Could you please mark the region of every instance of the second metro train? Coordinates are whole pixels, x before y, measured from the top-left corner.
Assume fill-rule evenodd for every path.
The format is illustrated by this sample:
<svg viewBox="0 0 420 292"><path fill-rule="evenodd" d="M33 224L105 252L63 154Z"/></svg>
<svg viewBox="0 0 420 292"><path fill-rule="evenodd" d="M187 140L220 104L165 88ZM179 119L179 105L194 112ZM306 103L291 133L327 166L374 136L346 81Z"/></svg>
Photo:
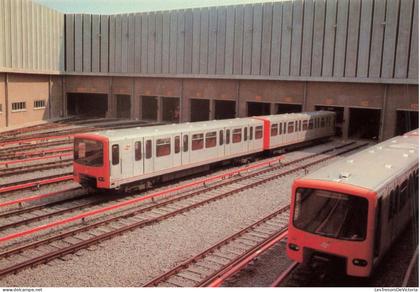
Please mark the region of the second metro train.
<svg viewBox="0 0 420 292"><path fill-rule="evenodd" d="M204 170L212 164L250 156L263 152L333 136L335 128L335 112L319 111L316 112L285 114L255 117L164 125L140 128L113 130L74 135L74 180L84 186L103 189L116 189L142 185L159 180L165 180L190 174L200 169Z"/></svg>

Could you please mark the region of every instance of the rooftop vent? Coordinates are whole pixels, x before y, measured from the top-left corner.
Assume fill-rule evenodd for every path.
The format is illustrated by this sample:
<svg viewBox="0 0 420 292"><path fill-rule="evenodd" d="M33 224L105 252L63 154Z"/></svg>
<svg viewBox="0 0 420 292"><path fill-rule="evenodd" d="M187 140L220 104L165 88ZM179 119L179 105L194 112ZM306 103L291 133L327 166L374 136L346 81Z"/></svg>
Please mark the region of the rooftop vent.
<svg viewBox="0 0 420 292"><path fill-rule="evenodd" d="M355 162L354 161L353 159L350 159L346 161L351 164Z"/></svg>
<svg viewBox="0 0 420 292"><path fill-rule="evenodd" d="M349 178L351 174L347 172L343 172L339 174L339 178L342 179L348 179Z"/></svg>
<svg viewBox="0 0 420 292"><path fill-rule="evenodd" d="M390 164L385 164L385 168L390 169L392 168L392 165Z"/></svg>

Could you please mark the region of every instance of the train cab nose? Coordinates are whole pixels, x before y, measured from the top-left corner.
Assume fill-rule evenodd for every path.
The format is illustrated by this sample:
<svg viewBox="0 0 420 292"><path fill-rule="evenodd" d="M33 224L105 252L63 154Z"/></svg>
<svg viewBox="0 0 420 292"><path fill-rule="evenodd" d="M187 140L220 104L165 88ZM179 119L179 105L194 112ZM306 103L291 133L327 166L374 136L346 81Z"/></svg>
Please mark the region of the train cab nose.
<svg viewBox="0 0 420 292"><path fill-rule="evenodd" d="M83 187L94 188L108 188L109 177L108 172L109 167L107 164L107 143L101 139L92 134L92 135L85 134L85 135L76 136L74 140L74 160L73 169L74 181L80 183Z"/></svg>

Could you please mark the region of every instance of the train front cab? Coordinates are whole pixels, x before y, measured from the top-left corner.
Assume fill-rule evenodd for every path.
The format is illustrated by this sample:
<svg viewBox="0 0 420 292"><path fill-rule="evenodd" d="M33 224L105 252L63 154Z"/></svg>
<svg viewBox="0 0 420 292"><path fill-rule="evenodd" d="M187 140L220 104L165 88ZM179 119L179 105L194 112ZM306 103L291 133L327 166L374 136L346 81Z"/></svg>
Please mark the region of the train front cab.
<svg viewBox="0 0 420 292"><path fill-rule="evenodd" d="M292 196L288 235L287 254L289 258L301 263L310 261L314 255L334 260L338 260L345 263L345 271L348 276L367 277L371 274L374 248L374 234L376 193L363 188L332 182L312 180L296 180L292 188Z"/></svg>
<svg viewBox="0 0 420 292"><path fill-rule="evenodd" d="M85 187L100 188L109 188L109 173L110 169L109 162L109 146L108 138L93 134L81 134L74 137L74 151L73 174L74 181Z"/></svg>

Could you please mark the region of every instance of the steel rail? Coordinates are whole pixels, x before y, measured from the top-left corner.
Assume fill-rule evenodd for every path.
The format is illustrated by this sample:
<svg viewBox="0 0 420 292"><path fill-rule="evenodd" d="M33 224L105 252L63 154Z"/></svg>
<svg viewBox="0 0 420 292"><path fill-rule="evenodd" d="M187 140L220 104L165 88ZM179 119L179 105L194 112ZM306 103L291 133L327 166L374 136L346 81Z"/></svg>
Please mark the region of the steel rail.
<svg viewBox="0 0 420 292"><path fill-rule="evenodd" d="M276 287L280 286L281 283L296 269L299 264L298 262L294 262L284 270L276 279L271 285L271 287Z"/></svg>
<svg viewBox="0 0 420 292"><path fill-rule="evenodd" d="M51 184L61 182L68 181L73 179L73 175L71 174L66 174L62 175L57 175L51 176L47 178L31 180L25 181L18 184L15 183L11 184L7 184L0 186L0 193L5 193L20 190L31 188L35 187L38 188L43 185Z"/></svg>

